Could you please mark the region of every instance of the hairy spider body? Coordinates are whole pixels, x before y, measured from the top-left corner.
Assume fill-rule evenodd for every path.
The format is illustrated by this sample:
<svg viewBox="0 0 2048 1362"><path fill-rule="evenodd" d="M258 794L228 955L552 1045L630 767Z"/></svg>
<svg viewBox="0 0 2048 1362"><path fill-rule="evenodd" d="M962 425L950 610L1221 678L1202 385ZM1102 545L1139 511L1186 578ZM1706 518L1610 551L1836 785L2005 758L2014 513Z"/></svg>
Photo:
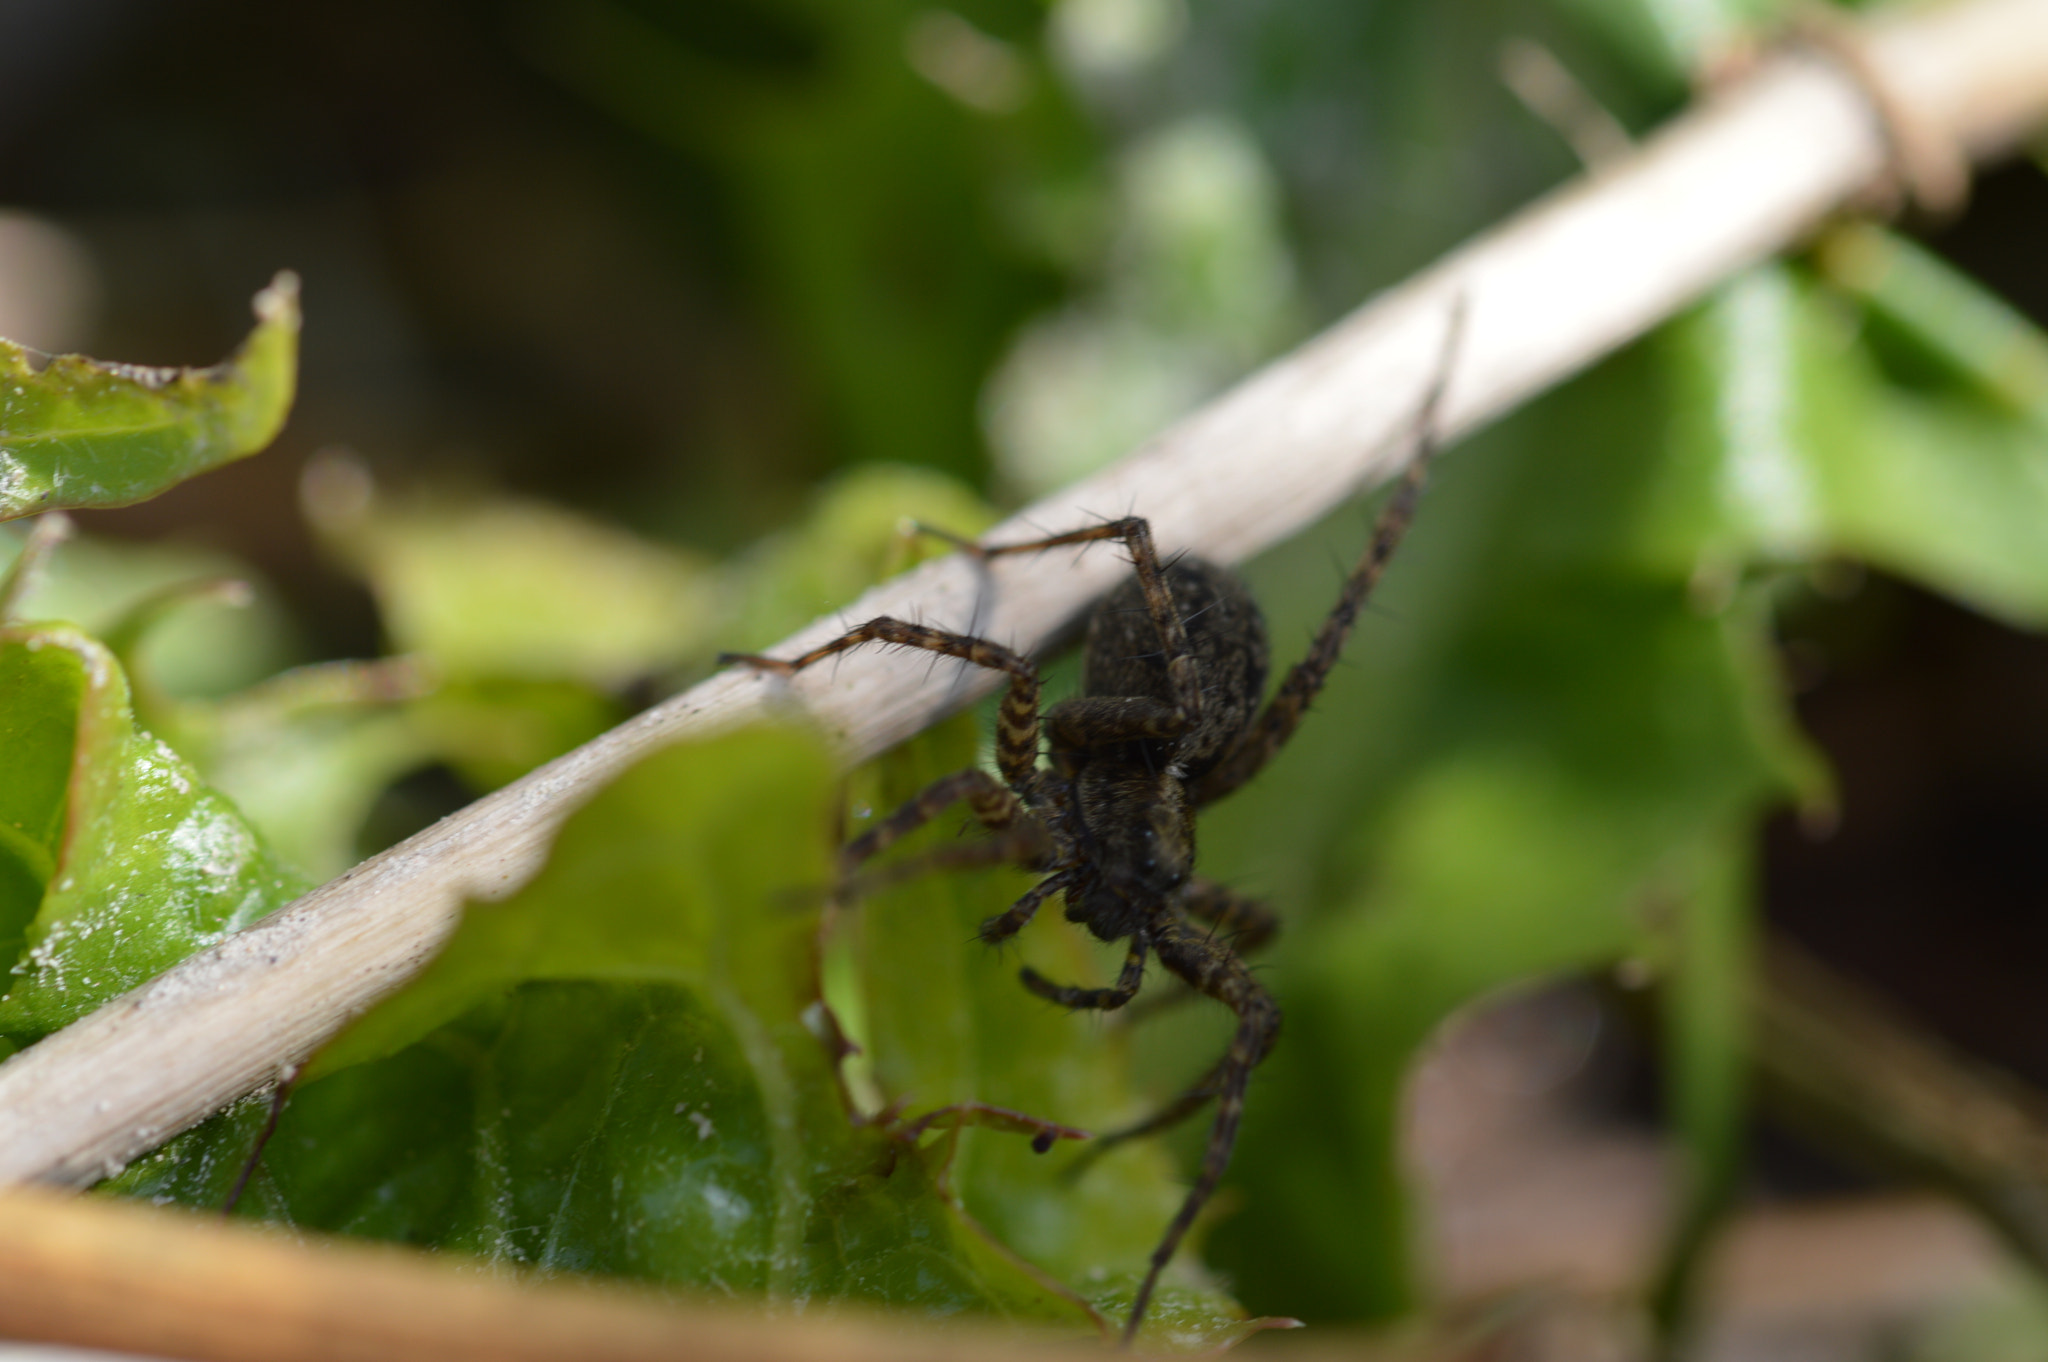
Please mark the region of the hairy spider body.
<svg viewBox="0 0 2048 1362"><path fill-rule="evenodd" d="M1243 582L1225 568L1190 556L1161 564L1146 520L1132 517L1028 543L968 549L983 558L1114 539L1127 546L1135 576L1100 602L1088 624L1082 695L1041 710L1039 676L1031 661L996 642L882 616L792 660L733 654L724 659L786 676L865 642L892 644L959 658L1009 676L997 724L996 776L975 768L940 778L842 850L841 874L850 877L875 854L963 802L993 837L934 859L945 864L1014 862L1045 876L1009 909L984 921L980 937L993 945L1014 936L1057 893L1069 918L1106 942L1129 941L1126 960L1113 986L1062 986L1026 967L1021 982L1035 994L1072 1009L1115 1010L1137 996L1149 958L1237 1015L1238 1025L1225 1055L1193 1086L1152 1118L1100 1138L1098 1147L1164 1129L1215 1101L1216 1114L1200 1172L1154 1253L1123 1333L1125 1345L1134 1338L1162 1271L1220 1180L1233 1149L1249 1078L1279 1035L1281 1011L1241 957L1271 937L1278 923L1266 907L1194 874L1196 809L1238 788L1285 744L1333 665L1352 624L1413 515L1429 453L1426 440L1375 526L1374 535L1308 652L1260 711L1269 658L1264 618Z"/></svg>
<svg viewBox="0 0 2048 1362"><path fill-rule="evenodd" d="M993 836L928 858L932 865L1015 864L1044 875L1022 898L981 925L981 939L993 945L1016 935L1056 893L1065 900L1065 916L1106 942L1129 941L1125 962L1114 985L1090 988L1058 984L1025 967L1020 979L1031 992L1072 1009L1115 1010L1137 996L1149 958L1234 1013L1239 1022L1225 1054L1187 1091L1147 1120L1098 1138L1096 1148L1163 1130L1214 1102L1216 1112L1200 1170L1152 1256L1121 1336L1133 1342L1164 1268L1221 1180L1234 1146L1250 1076L1278 1038L1281 1010L1242 959L1278 929L1271 910L1195 873L1195 810L1238 789L1286 744L1334 666L1348 634L1413 518L1435 447L1434 423L1464 326L1462 299L1449 317L1442 363L1418 415L1415 451L1307 653L1260 709L1269 661L1264 618L1243 582L1224 567L1187 555L1162 564L1146 520L1135 516L1024 543L961 548L982 559L1113 539L1127 548L1135 575L1099 602L1088 623L1082 695L1041 710L1039 674L1031 661L1000 643L883 616L791 660L728 653L720 659L787 676L862 643L885 643L954 657L1009 676L997 722L996 775L974 768L940 778L843 849L839 869L849 879L874 855L961 803Z"/></svg>
<svg viewBox="0 0 2048 1362"><path fill-rule="evenodd" d="M1200 686L1200 713L1176 739L1123 738L1142 714L1175 701L1162 639L1147 610L1144 581L1135 576L1101 602L1091 616L1085 645L1083 697L1053 706L1046 716L1052 769L1069 782L1080 831L1093 848L1080 897L1068 890L1069 919L1086 924L1103 940L1118 940L1135 930L1111 902L1171 894L1187 881L1194 859L1194 807L1190 784L1208 773L1249 728L1263 692L1268 661L1264 618L1243 582L1225 568L1188 556L1163 567L1160 575L1179 620Z"/></svg>

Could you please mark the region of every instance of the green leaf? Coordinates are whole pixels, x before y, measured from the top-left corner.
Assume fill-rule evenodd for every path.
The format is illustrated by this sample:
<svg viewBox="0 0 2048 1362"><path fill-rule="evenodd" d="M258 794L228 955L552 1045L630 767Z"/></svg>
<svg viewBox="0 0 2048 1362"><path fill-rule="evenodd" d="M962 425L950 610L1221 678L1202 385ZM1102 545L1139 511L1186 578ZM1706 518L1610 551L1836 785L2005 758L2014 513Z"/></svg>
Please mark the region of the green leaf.
<svg viewBox="0 0 2048 1362"><path fill-rule="evenodd" d="M0 625L0 734L8 754L9 778L0 799L0 950L20 957L0 1008L0 1032L20 1042L52 1031L289 901L307 886L283 867L227 800L203 783L180 755L133 723L126 677L111 652L78 630L62 625Z"/></svg>
<svg viewBox="0 0 2048 1362"><path fill-rule="evenodd" d="M67 788L73 765L73 739L86 674L73 655L62 649L0 645L0 750L7 754L7 779L0 783L0 957L13 958L61 858Z"/></svg>
<svg viewBox="0 0 2048 1362"><path fill-rule="evenodd" d="M565 823L547 868L506 903L472 905L447 949L412 986L380 1004L321 1053L287 1110L243 1210L301 1225L463 1249L493 1261L615 1273L791 1305L852 1298L947 1314L969 1309L1100 1333L1127 1299L1179 1195L1158 1149L1124 1149L1073 1187L1014 1130L1040 1130L1055 1104L1114 1119L1132 1111L1117 1052L1089 1022L1045 1009L960 924L992 911L980 883L939 881L875 904L886 917L861 939L853 988L874 1024L877 1073L933 1075L914 1112L961 1100L1030 1103L1021 1119L973 1109L930 1122L858 1119L843 1103L819 979L819 906L832 862L831 814L841 783L821 742L804 733L759 729L666 750L636 766ZM251 1102L168 1145L119 1179L118 1191L219 1204L264 1113ZM1154 1342L1214 1345L1248 1327L1220 1296L1184 1275L1161 1300ZM961 723L890 761L898 783L972 753L972 729ZM1070 938L1051 955L1071 970L1091 963ZM942 910L938 921L911 919L918 904Z"/></svg>
<svg viewBox="0 0 2048 1362"><path fill-rule="evenodd" d="M802 523L754 547L734 565L734 590L740 604L729 621L733 648L765 648L822 614L848 604L870 585L904 569L931 553L951 551L942 541L906 532L913 521L956 535L977 536L998 518L987 502L957 480L931 470L888 464L856 468L832 481L814 498Z"/></svg>
<svg viewBox="0 0 2048 1362"><path fill-rule="evenodd" d="M1815 251L1815 264L1825 279L1855 297L1867 309L1878 332L1873 342L1880 353L1909 348L1917 359L1942 378L1958 379L2015 413L2029 415L2038 423L2048 422L2048 338L2021 312L1930 251L1902 235L1859 222L1838 227L1824 237Z"/></svg>
<svg viewBox="0 0 2048 1362"><path fill-rule="evenodd" d="M713 580L699 559L557 507L513 499L453 501L423 498L393 505L376 498L359 468L327 466L312 482L314 518L327 539L355 563L375 593L393 650L425 656L451 679L578 680L594 686L619 686L676 664L700 651L715 621Z"/></svg>
<svg viewBox="0 0 2048 1362"><path fill-rule="evenodd" d="M1666 330L1662 343L1676 372L1670 425L1676 443L1664 474L1662 552L1673 569L1693 554L1695 583L1726 596L1748 563L1796 563L1834 555L1854 557L1930 586L2025 628L2048 622L2048 448L2048 340L2022 318L1922 253L1869 231L1831 238L1822 262L1850 291L1846 296L1789 265L1765 265L1724 286L1707 303Z"/></svg>
<svg viewBox="0 0 2048 1362"><path fill-rule="evenodd" d="M145 543L79 534L61 544L14 609L16 619L75 623L120 654L136 688L171 697L221 695L254 684L286 665L295 649L295 630L276 594L262 583L248 564L221 553L174 542ZM0 524L0 566L14 561L27 537L28 522ZM147 620L146 631L133 628Z"/></svg>
<svg viewBox="0 0 2048 1362"><path fill-rule="evenodd" d="M829 764L818 740L795 733L767 729L668 749L635 766L569 819L556 839L548 865L527 887L505 903L474 905L447 947L411 985L355 1022L314 1059L314 1075L395 1052L521 980L539 978L657 980L719 991L768 1019L762 1025L796 1024L804 1004L788 971L802 971L801 948L813 926L808 912L776 905L828 881Z"/></svg>
<svg viewBox="0 0 2048 1362"><path fill-rule="evenodd" d="M0 341L0 520L62 508L122 506L147 499L192 476L262 449L275 437L289 411L294 391L299 320L297 279L282 273L254 299L258 324L232 358L208 369L161 369L105 363L69 354L38 365L32 351L13 342Z"/></svg>
<svg viewBox="0 0 2048 1362"><path fill-rule="evenodd" d="M2003 412L1982 397L1954 392L1913 393L1883 382L1874 371L1857 372L1845 365L1838 384L1826 394L1834 436L1817 449L1839 551L1938 590L2020 628L2048 625L2048 538L2039 531L2048 521L2048 426Z"/></svg>
<svg viewBox="0 0 2048 1362"><path fill-rule="evenodd" d="M315 882L336 876L359 860L358 836L379 795L398 778L433 761L437 750L433 734L417 719L412 687L394 679L414 670L387 663L328 663L284 673L264 684L217 702L189 702L176 707L175 741L208 780L243 807L282 859Z"/></svg>

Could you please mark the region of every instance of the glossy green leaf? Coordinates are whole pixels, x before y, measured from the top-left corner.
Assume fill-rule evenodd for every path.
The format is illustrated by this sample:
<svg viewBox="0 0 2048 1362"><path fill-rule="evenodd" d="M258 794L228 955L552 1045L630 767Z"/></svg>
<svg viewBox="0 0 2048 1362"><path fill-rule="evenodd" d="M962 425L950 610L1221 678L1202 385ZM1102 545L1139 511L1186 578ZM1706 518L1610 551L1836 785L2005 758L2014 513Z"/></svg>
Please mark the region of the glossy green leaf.
<svg viewBox="0 0 2048 1362"><path fill-rule="evenodd" d="M183 480L266 447L281 428L294 396L299 319L297 279L283 273L254 299L258 324L232 358L208 369L164 369L106 363L68 354L42 362L24 346L0 340L0 520L56 509L122 506L152 497Z"/></svg>
<svg viewBox="0 0 2048 1362"><path fill-rule="evenodd" d="M10 959L18 955L24 931L35 914L62 855L67 790L73 767L73 746L86 675L75 654L60 648L29 647L12 642L0 646L0 750L7 754L7 779L0 782L0 955Z"/></svg>
<svg viewBox="0 0 2048 1362"><path fill-rule="evenodd" d="M452 942L414 983L357 1021L316 1057L313 1072L330 1072L396 1051L524 978L628 978L716 988L763 1015L762 1027L797 1023L802 949L813 924L799 901L777 913L774 906L826 883L829 765L817 739L770 729L670 749L641 762L568 819L540 876L505 904L473 906Z"/></svg>
<svg viewBox="0 0 2048 1362"><path fill-rule="evenodd" d="M978 1242L941 1192L946 1140L922 1152L875 1129L850 1126L833 1097L823 1049L806 1031L763 1033L748 1010L679 985L553 981L522 984L398 1054L305 1086L295 1097L242 1211L296 1224L467 1251L493 1263L633 1276L792 1309L840 1299L885 1302L942 1314L989 1308L1024 1318L1086 1319L1081 1309ZM118 1185L136 1194L220 1204L263 1113L252 1103L134 1166Z"/></svg>
<svg viewBox="0 0 2048 1362"><path fill-rule="evenodd" d="M0 1007L0 1032L23 1041L52 1031L289 901L307 886L283 867L228 800L204 784L179 754L134 724L125 674L105 647L67 625L0 625L0 732L6 739L10 775L0 801L0 948L19 959Z"/></svg>
<svg viewBox="0 0 2048 1362"><path fill-rule="evenodd" d="M322 1052L289 1107L244 1210L295 1223L462 1249L494 1261L617 1273L786 1304L857 1298L945 1314L969 1309L1099 1331L1127 1297L1178 1196L1157 1149L1127 1149L1071 1188L1024 1135L1057 1114L1026 1105L1019 1120L984 1112L925 1127L859 1120L843 1103L820 986L818 892L829 874L831 813L840 791L822 744L805 734L759 729L665 751L639 764L567 821L542 875L505 904L473 904L453 941L413 986L381 1004ZM908 1118L955 1101L1058 1104L1111 1118L1130 1111L1116 1052L1084 1020L1046 1012L959 925L991 909L969 881L877 902L884 917L862 943L854 986L874 1027L876 1072L937 1074ZM253 1102L193 1132L128 1171L120 1190L203 1203L223 1198L261 1113ZM1162 1300L1153 1337L1166 1345L1228 1341L1247 1327L1227 1302L1185 1277ZM961 725L891 760L896 780L971 752L972 729ZM1070 942L1054 948L1070 969L1091 964ZM914 1010L936 1020L918 1032L892 1023ZM915 938L927 948L907 957L889 943ZM916 907L941 909L939 921L909 921Z"/></svg>

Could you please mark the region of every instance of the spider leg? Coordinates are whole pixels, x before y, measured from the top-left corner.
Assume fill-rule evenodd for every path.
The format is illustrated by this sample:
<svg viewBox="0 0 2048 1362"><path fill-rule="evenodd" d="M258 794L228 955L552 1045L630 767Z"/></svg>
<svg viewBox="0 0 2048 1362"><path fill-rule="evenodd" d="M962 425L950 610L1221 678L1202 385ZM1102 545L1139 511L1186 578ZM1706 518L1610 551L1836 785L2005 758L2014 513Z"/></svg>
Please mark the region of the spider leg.
<svg viewBox="0 0 2048 1362"><path fill-rule="evenodd" d="M987 838L931 849L920 854L898 858L883 866L854 875L842 886L851 897L859 899L931 873L1008 866L1041 870L1050 844L1042 826L1034 819Z"/></svg>
<svg viewBox="0 0 2048 1362"><path fill-rule="evenodd" d="M938 778L840 851L840 873L847 876L872 857L922 827L958 803L965 802L976 821L999 835L998 844L1017 849L999 859L1023 859L1018 853L1034 848L1050 849L1042 823L1032 816L1017 794L982 770L972 768Z"/></svg>
<svg viewBox="0 0 2048 1362"><path fill-rule="evenodd" d="M1160 634L1167 663L1167 686L1179 732L1194 726L1201 714L1201 679L1188 642L1185 625L1167 587L1148 521L1141 517L1129 516L1088 528L1023 543L980 547L971 551L985 559L1001 555L1038 551L1060 546L1110 540L1123 543L1131 555L1150 618Z"/></svg>
<svg viewBox="0 0 2048 1362"><path fill-rule="evenodd" d="M1148 937L1142 932L1133 936L1127 957L1116 984L1106 988L1086 988L1056 985L1028 966L1019 973L1025 987L1038 996L1072 1009L1109 1011L1124 1007L1137 993L1142 981L1149 945Z"/></svg>
<svg viewBox="0 0 2048 1362"><path fill-rule="evenodd" d="M1215 1098L1219 1079L1228 1064L1227 1056L1172 1102L1150 1116L1131 1125L1097 1135L1077 1155L1064 1172L1069 1180L1079 1177L1100 1158L1126 1142L1166 1131L1198 1112Z"/></svg>
<svg viewBox="0 0 2048 1362"><path fill-rule="evenodd" d="M1029 660L999 644L967 635L957 634L884 616L869 621L795 659L782 660L754 654L721 653L719 664L740 664L788 677L830 656L870 642L892 644L959 658L975 665L1009 674L1011 683L999 710L996 757L1004 781L1014 788L1028 781L1037 763L1039 742L1039 676Z"/></svg>
<svg viewBox="0 0 2048 1362"><path fill-rule="evenodd" d="M284 1109L292 1093L299 1071L298 1065L286 1065L278 1074L273 1088L267 1117L229 1192L221 1210L222 1218L231 1217L261 1162L264 1151L276 1132Z"/></svg>
<svg viewBox="0 0 2048 1362"><path fill-rule="evenodd" d="M1165 740L1175 739L1187 731L1187 725L1177 709L1148 696L1081 696L1062 700L1050 708L1045 717L1057 770L1061 752L1071 752L1106 744L1147 738Z"/></svg>
<svg viewBox="0 0 2048 1362"><path fill-rule="evenodd" d="M1437 373L1417 415L1412 456L1393 493L1376 520L1370 541L1345 583L1336 606L1319 629L1305 658L1292 668L1271 701L1233 749L1197 782L1193 793L1197 806L1222 798L1249 781L1290 738L1337 661L1351 629L1412 522L1438 443L1437 416L1463 330L1464 308L1462 297L1452 312Z"/></svg>
<svg viewBox="0 0 2048 1362"><path fill-rule="evenodd" d="M1182 893L1181 906L1190 916L1212 925L1213 934L1228 938L1232 949L1241 954L1249 954L1263 947L1277 934L1281 922L1273 911L1261 902L1242 896L1225 885L1198 876L1190 879Z"/></svg>
<svg viewBox="0 0 2048 1362"><path fill-rule="evenodd" d="M1276 935L1280 922L1269 908L1213 881L1195 877L1184 892L1181 905L1193 918L1210 924L1213 945L1224 946L1243 956L1259 948ZM1166 1130L1197 1113L1214 1098L1231 1058L1227 1055L1171 1103L1137 1123L1097 1136L1076 1160L1072 1172L1077 1173L1119 1144ZM1152 1002L1146 1011L1156 1011L1196 996L1192 988Z"/></svg>
<svg viewBox="0 0 2048 1362"><path fill-rule="evenodd" d="M1336 606L1319 629L1306 656L1291 669L1271 701L1236 746L1196 784L1194 795L1198 806L1219 799L1248 782L1288 742L1334 666L1358 616L1410 524L1424 483L1431 448L1427 446L1411 461L1393 495L1380 514L1369 545L1347 579Z"/></svg>
<svg viewBox="0 0 2048 1362"><path fill-rule="evenodd" d="M985 944L998 944L1014 935L1030 922L1044 902L1055 893L1065 888L1072 878L1069 873L1051 875L1028 891L1003 913L986 919L981 925L979 935Z"/></svg>
<svg viewBox="0 0 2048 1362"><path fill-rule="evenodd" d="M1240 1021L1230 1046L1206 1083L1212 1083L1218 1110L1198 1176L1150 1259L1150 1268L1138 1292L1121 1341L1127 1348L1135 1337L1161 1273L1219 1183L1233 1150L1251 1072L1270 1050L1280 1028L1280 1009L1235 952L1169 915L1156 924L1154 946L1163 965L1203 993L1229 1006Z"/></svg>

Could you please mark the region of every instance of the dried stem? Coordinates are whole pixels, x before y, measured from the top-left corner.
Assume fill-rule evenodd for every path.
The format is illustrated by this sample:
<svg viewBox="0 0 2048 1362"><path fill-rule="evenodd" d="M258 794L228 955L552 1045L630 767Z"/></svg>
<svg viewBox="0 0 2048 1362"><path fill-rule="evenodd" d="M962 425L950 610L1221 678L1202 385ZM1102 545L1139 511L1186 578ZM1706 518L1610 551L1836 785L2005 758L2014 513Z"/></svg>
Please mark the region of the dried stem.
<svg viewBox="0 0 2048 1362"><path fill-rule="evenodd" d="M2048 112L2048 0L1975 0L1889 19L1861 33L1858 60L1788 52L1716 95L1627 158L1571 184L1263 370L1103 473L1036 504L995 534L1013 539L1132 510L1150 517L1165 551L1194 544L1214 559L1238 560L1283 539L1395 469L1458 297L1470 312L1441 412L1447 436L1474 429L1637 336L1739 269L1795 244L1857 196L1897 176L1899 149L1937 144L1978 156L2007 147ZM412 975L446 937L464 897L509 894L533 873L564 814L641 755L671 742L800 705L840 736L848 761L878 753L976 695L918 657L873 650L788 680L739 671L723 673L436 825L0 1066L0 1180L91 1181L300 1061L348 1019ZM997 588L981 631L1025 650L1041 647L1111 583L1114 554L989 563ZM957 554L901 576L780 645L785 655L816 645L855 620L889 612L952 625L970 618L980 570Z"/></svg>
<svg viewBox="0 0 2048 1362"><path fill-rule="evenodd" d="M357 1359L367 1362L491 1362L575 1358L599 1362L823 1362L938 1362L963 1356L1002 1362L1071 1356L1074 1350L998 1329L913 1329L853 1312L774 1319L735 1306L681 1305L641 1289L477 1271L476 1266L394 1247L341 1242L314 1243L198 1215L14 1189L0 1195L0 1336L222 1362Z"/></svg>
<svg viewBox="0 0 2048 1362"><path fill-rule="evenodd" d="M1753 1062L1764 1107L1825 1145L1858 1159L1880 1173L1934 1183L1976 1208L2036 1267L2048 1271L2048 1092L1958 1051L1780 936L1768 943L1753 1019L1756 1035Z"/></svg>

